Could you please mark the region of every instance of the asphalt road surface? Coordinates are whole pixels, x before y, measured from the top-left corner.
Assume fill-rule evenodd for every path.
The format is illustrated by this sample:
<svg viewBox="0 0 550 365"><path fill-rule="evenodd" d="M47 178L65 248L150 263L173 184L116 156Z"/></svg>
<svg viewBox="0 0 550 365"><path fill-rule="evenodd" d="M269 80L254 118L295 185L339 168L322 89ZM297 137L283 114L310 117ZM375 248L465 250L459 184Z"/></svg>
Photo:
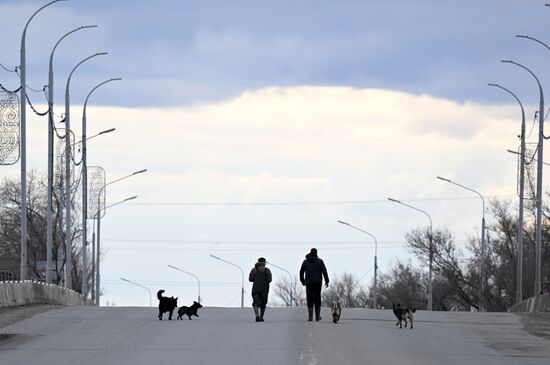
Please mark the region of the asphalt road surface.
<svg viewBox="0 0 550 365"><path fill-rule="evenodd" d="M156 319L156 308L119 308L74 307L50 310L14 324L0 328L0 365L67 365L88 364L111 365L238 365L254 364L267 365L317 364L322 365L360 364L453 365L489 365L550 364L550 339L527 333L519 316L506 313L494 313L416 312L414 330L396 328L392 312L388 310L344 309L341 322L333 325L328 309L324 309L322 322L306 322L306 308L268 308L265 323L255 323L252 308L203 308L199 311L200 319L177 321L160 320Z"/></svg>

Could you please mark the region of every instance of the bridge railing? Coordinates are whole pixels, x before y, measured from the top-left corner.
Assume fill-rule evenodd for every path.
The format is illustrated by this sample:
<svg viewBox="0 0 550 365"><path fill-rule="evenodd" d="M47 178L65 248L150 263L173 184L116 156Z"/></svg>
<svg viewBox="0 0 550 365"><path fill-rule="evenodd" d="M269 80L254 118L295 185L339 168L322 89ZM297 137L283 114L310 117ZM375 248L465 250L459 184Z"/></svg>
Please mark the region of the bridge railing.
<svg viewBox="0 0 550 365"><path fill-rule="evenodd" d="M48 284L32 281L26 281L22 282L0 282L0 307L18 306L32 304L51 304L71 306L84 305L93 305L92 301L86 298L81 294L69 289L52 284Z"/></svg>
<svg viewBox="0 0 550 365"><path fill-rule="evenodd" d="M515 305L509 309L509 312L550 312L550 293L548 294L544 294L533 297L527 299L522 302Z"/></svg>

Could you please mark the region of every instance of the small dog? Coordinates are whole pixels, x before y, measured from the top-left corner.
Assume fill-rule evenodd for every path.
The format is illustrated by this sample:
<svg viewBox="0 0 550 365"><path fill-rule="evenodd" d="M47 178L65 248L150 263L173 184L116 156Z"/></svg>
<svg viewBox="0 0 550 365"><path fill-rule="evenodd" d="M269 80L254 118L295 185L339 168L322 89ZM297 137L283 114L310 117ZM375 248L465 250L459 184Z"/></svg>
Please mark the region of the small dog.
<svg viewBox="0 0 550 365"><path fill-rule="evenodd" d="M331 307L331 311L333 319L333 323L335 323L335 324L339 321L342 309L340 303L336 301L333 301Z"/></svg>
<svg viewBox="0 0 550 365"><path fill-rule="evenodd" d="M173 310L178 307L177 303L177 299L179 298L169 297L163 297L162 294L166 291L164 290L159 290L157 293L157 297L159 301L159 305L158 307L159 311L158 320L162 320L163 313L168 312L169 312L169 320L173 320L172 319Z"/></svg>
<svg viewBox="0 0 550 365"><path fill-rule="evenodd" d="M413 315L416 311L415 307L409 308L401 308L400 304L398 302L397 307L393 302L392 304L392 309L394 314L398 321L396 324L397 327L399 324L399 328L402 328L402 322L406 323L405 324L405 329L407 326L407 321L411 322L410 323L410 329L413 329L413 319L414 321Z"/></svg>
<svg viewBox="0 0 550 365"><path fill-rule="evenodd" d="M187 315L190 321L192 319L191 316L194 316L199 317L198 313L198 309L204 307L199 303L195 301L194 301L192 305L190 307L186 306L179 307L177 320L182 320L183 315Z"/></svg>

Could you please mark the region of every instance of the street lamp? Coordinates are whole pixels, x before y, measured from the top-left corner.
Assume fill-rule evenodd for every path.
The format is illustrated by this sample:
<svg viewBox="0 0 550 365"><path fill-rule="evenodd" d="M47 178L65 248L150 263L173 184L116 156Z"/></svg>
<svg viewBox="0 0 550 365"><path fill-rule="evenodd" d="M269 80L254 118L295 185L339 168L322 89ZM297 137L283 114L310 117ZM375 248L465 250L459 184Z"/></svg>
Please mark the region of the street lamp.
<svg viewBox="0 0 550 365"><path fill-rule="evenodd" d="M80 30L84 29L97 27L97 25L90 25L88 26L81 26L68 32L59 39L52 49L49 60L48 100L49 107L48 110L48 149L47 196L47 224L46 253L46 283L51 283L53 274L52 250L53 234L53 228L52 230L53 220L52 216L53 214L52 201L53 191L53 179L54 139L54 113L53 109L54 103L54 82L53 61L54 53L61 41L71 34Z"/></svg>
<svg viewBox="0 0 550 365"><path fill-rule="evenodd" d="M99 84L92 89L86 97L83 108L82 127L82 233L82 245L83 249L82 262L82 294L87 297L87 218L87 193L88 195L87 187L87 158L86 139L87 141L86 132L86 113L88 100L94 91L101 86L109 82L122 80L120 78L112 78ZM113 127L112 129L100 133L100 134L116 130Z"/></svg>
<svg viewBox="0 0 550 365"><path fill-rule="evenodd" d="M197 281L198 285L198 303L202 302L201 301L200 290L201 286L200 283L200 279L196 275L179 268L175 266L168 264L167 266L171 268L189 275L194 277Z"/></svg>
<svg viewBox="0 0 550 365"><path fill-rule="evenodd" d="M521 155L521 153L513 150L507 149L506 151L512 154L519 155ZM543 161L543 165L550 166L550 163L547 163ZM532 158L533 161L538 161L538 159Z"/></svg>
<svg viewBox="0 0 550 365"><path fill-rule="evenodd" d="M97 217L97 248L98 254L97 252L96 275L96 305L99 306L100 304L100 261L99 257L100 239L100 229L101 215L100 213L101 207L98 206L98 209L96 213ZM137 196L133 196L123 200L105 207L105 210L112 207L126 202L137 198Z"/></svg>
<svg viewBox="0 0 550 365"><path fill-rule="evenodd" d="M524 223L523 225L524 217L524 194L525 172L525 114L523 105L517 96L510 90L498 84L491 84L490 82L489 86L498 87L513 96L520 106L522 115L520 139L520 151L519 192L519 212L518 223L517 246L518 253L517 262L517 275L516 279L517 283L516 294L516 303L520 303L523 297L522 290L522 271L523 257ZM518 155L518 152L510 150L507 151Z"/></svg>
<svg viewBox="0 0 550 365"><path fill-rule="evenodd" d="M480 300L480 311L485 311L485 298L484 296L486 279L485 281L485 202L484 198L481 193L473 189L460 184L453 181L449 179L438 176L435 177L440 180L451 184L472 192L476 194L481 198L482 202L482 212L481 235L481 253L480 276L480 294L479 292Z"/></svg>
<svg viewBox="0 0 550 365"><path fill-rule="evenodd" d="M272 266L281 270L285 272L289 275L290 279L290 307L292 307L292 303L294 298L293 293L294 289L293 280L292 274L287 270L281 267L276 265L271 262L266 261L266 263L268 263Z"/></svg>
<svg viewBox="0 0 550 365"><path fill-rule="evenodd" d="M129 283L142 288L148 291L149 295L149 307L153 306L152 305L152 295L150 290L146 287L140 284L129 280L124 278L120 277L121 280Z"/></svg>
<svg viewBox="0 0 550 365"><path fill-rule="evenodd" d="M57 2L67 0L54 0L41 7L33 13L27 22L22 33L20 51L20 79L21 83L20 92L20 115L21 147L21 193L21 226L20 230L21 238L21 257L20 280L26 280L28 275L27 252L27 205L26 160L26 75L26 35L27 29L32 19L43 9Z"/></svg>
<svg viewBox="0 0 550 365"><path fill-rule="evenodd" d="M542 187L543 171L542 167L543 159L544 123L545 116L544 101L544 96L543 89L539 80L535 74L528 68L520 64L510 60L502 60L503 63L510 63L522 68L531 74L535 79L539 88L539 126L537 176L536 205L537 209L536 220L535 242L536 260L534 294L536 297L541 291L541 251L542 229ZM547 45L533 38L525 36L519 36L517 37L532 39L542 44L548 48Z"/></svg>
<svg viewBox="0 0 550 365"><path fill-rule="evenodd" d="M238 268L241 272L242 276L241 297L241 307L244 307L244 273L243 269L239 266L231 262L225 260L217 256L210 254L211 257L218 260L226 263L233 266Z"/></svg>
<svg viewBox="0 0 550 365"><path fill-rule="evenodd" d="M354 226L346 222L339 220L337 222L359 231L368 235L374 239L375 245L374 266L374 280L373 301L373 307L374 309L378 309L377 302L377 268L378 270L377 261L377 241L376 237L372 234L360 228Z"/></svg>
<svg viewBox="0 0 550 365"><path fill-rule="evenodd" d="M429 276L428 281L429 279L428 292L428 311L432 311L433 291L432 281L433 259L433 226L431 216L425 211L410 205L402 202L396 199L388 198L389 201L397 203L422 213L428 217L430 225L429 240Z"/></svg>
<svg viewBox="0 0 550 365"><path fill-rule="evenodd" d="M109 128L111 129L101 131L91 136L87 137L86 136L86 141L88 141L97 137L101 136L101 135L110 133L116 131L116 128ZM82 144L82 140L80 140L78 141L73 143L73 147L75 145ZM79 148L79 153L80 151L80 146Z"/></svg>
<svg viewBox="0 0 550 365"><path fill-rule="evenodd" d="M98 208L96 212L95 216L97 220L97 231L96 260L95 264L96 270L96 278L95 282L96 288L95 295L95 302L99 307L100 301L100 239L100 229L101 207L101 195L105 190L107 186L138 174L143 173L147 171L147 169L143 169L132 173L128 175L105 184L101 188L98 193ZM110 207L121 203L131 199L130 198L123 201L109 206ZM109 207L105 207L106 210Z"/></svg>
<svg viewBox="0 0 550 365"><path fill-rule="evenodd" d="M101 53L96 53L80 61L72 70L67 80L65 92L65 163L65 208L66 222L65 233L66 259L65 282L66 287L72 289L72 258L71 221L71 188L70 183L71 155L70 124L70 83L72 76L78 67L89 59L102 55L107 55L106 51Z"/></svg>

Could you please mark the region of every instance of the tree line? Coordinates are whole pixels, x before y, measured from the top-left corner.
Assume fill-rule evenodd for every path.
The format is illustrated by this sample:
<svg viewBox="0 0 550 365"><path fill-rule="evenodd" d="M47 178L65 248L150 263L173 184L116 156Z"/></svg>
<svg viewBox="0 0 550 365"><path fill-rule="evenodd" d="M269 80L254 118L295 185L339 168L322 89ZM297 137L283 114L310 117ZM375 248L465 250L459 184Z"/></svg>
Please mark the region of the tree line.
<svg viewBox="0 0 550 365"><path fill-rule="evenodd" d="M468 237L465 245L459 247L448 228L437 228L432 231L433 277L433 310L450 311L465 311L478 310L483 306L489 311L505 311L516 303L518 251L517 247L518 223L516 209L510 201L492 200L488 207L489 219L488 232L485 245L485 290L481 294L481 243L478 235ZM392 302L421 309L427 309L428 275L427 269L430 256L430 231L428 227L413 229L405 235L406 244L412 259L396 261L379 275L377 299L380 308L391 308ZM323 306L329 306L333 300L338 300L345 307L372 307L373 285L361 285L353 274L345 273L332 279L329 288L323 291ZM535 263L535 205L531 201L525 208L522 287L523 285L523 300L539 293L534 293ZM541 250L541 279L543 292L550 292L550 213L546 204L543 208L544 215ZM290 286L288 277L275 283L275 295L282 305L289 305ZM293 305L304 305L304 289L294 280L293 290L297 299Z"/></svg>
<svg viewBox="0 0 550 365"><path fill-rule="evenodd" d="M8 280L18 279L20 270L21 234L20 226L21 222L20 211L21 213L20 185L19 180L5 178L0 184L0 280ZM47 186L46 178L31 171L27 179L27 228L28 232L27 255L29 271L29 279L44 281L46 272ZM61 192L62 181L55 181L53 188L52 205L53 209L52 222L52 251L53 271L52 282L59 285L63 283L65 275L66 252L65 241L65 229L63 213L64 200ZM74 290L81 292L82 261L82 245L75 243L72 247L73 262L70 269ZM76 243L81 239L82 231L80 223L80 207L76 199L70 202L72 208L71 241ZM91 272L89 272L89 281L91 284ZM72 188L77 190L77 184ZM75 191L70 196L75 197Z"/></svg>

